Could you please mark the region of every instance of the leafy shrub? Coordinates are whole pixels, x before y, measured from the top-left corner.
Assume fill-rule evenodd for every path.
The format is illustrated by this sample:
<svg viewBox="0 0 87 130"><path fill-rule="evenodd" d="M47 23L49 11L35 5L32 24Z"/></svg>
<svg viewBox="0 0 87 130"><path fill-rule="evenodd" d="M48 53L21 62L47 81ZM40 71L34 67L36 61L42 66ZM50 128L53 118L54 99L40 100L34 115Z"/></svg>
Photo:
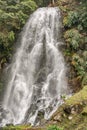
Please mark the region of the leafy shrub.
<svg viewBox="0 0 87 130"><path fill-rule="evenodd" d="M21 10L16 13L17 20L19 24L19 30L21 26L23 26L28 18L29 17L25 14L21 11Z"/></svg>
<svg viewBox="0 0 87 130"><path fill-rule="evenodd" d="M86 65L85 66L86 62L83 60L84 59L79 56L80 55L74 54L72 59L72 63L75 68L77 72L78 76L84 77L84 76L86 73L85 67Z"/></svg>
<svg viewBox="0 0 87 130"><path fill-rule="evenodd" d="M5 23L12 20L14 18L14 14L13 13L9 13L3 12L0 17L0 22L4 22Z"/></svg>
<svg viewBox="0 0 87 130"><path fill-rule="evenodd" d="M1 10L5 10L6 6L7 6L7 2L5 1L0 0L0 8Z"/></svg>
<svg viewBox="0 0 87 130"><path fill-rule="evenodd" d="M9 13L10 12L14 12L14 13L18 11L19 11L19 10L18 6L10 5L11 6L6 6L6 10L8 11L5 11Z"/></svg>
<svg viewBox="0 0 87 130"><path fill-rule="evenodd" d="M21 29L25 23L29 16L37 7L37 6L34 0L0 0L0 57L9 57L9 55L11 55L13 48L13 43L17 37L16 37L18 32L22 31L21 30Z"/></svg>
<svg viewBox="0 0 87 130"><path fill-rule="evenodd" d="M67 27L71 28L73 26L78 26L79 31L80 30L83 30L83 27L86 31L87 29L87 12L86 8L83 8L83 11L77 12L79 11L70 11L66 17L64 17L63 23L65 27Z"/></svg>
<svg viewBox="0 0 87 130"><path fill-rule="evenodd" d="M52 126L49 126L47 130L63 130L63 128L59 128L59 127L55 125L50 125Z"/></svg>
<svg viewBox="0 0 87 130"><path fill-rule="evenodd" d="M36 3L34 1L30 0L21 2L20 3L18 6L19 10L23 10L21 11L26 14L31 14L31 12L33 12L37 7Z"/></svg>
<svg viewBox="0 0 87 130"><path fill-rule="evenodd" d="M10 33L9 31L8 38L9 42L13 42L15 39L15 35L13 31L11 31Z"/></svg>
<svg viewBox="0 0 87 130"><path fill-rule="evenodd" d="M68 43L71 48L72 49L76 49L74 50L78 49L79 45L81 42L81 36L78 31L79 30L73 29L66 31L65 36L64 34L64 38L65 38L67 43Z"/></svg>
<svg viewBox="0 0 87 130"><path fill-rule="evenodd" d="M63 22L64 24L64 26L71 27L74 25L79 23L78 19L79 21L79 13L75 11L70 11L67 16L68 17L65 17Z"/></svg>
<svg viewBox="0 0 87 130"><path fill-rule="evenodd" d="M10 5L15 5L19 3L21 1L19 0L7 0L7 4Z"/></svg>
<svg viewBox="0 0 87 130"><path fill-rule="evenodd" d="M78 13L80 14L79 21L79 22L83 28L87 31L87 1L84 1L82 5L82 10Z"/></svg>

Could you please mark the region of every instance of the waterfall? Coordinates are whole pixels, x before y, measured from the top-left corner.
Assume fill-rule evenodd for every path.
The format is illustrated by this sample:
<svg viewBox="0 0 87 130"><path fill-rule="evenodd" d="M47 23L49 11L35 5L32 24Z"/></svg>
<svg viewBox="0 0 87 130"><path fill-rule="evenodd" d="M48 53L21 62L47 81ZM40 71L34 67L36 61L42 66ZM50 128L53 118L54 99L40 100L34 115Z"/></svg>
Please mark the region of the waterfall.
<svg viewBox="0 0 87 130"><path fill-rule="evenodd" d="M22 31L20 42L17 44L20 44L13 58L13 61L11 65L11 69L9 73L10 77L7 85L7 89L5 94L3 103L4 113L4 115L2 111L1 115L2 119L0 119L1 123L0 124L2 126L10 123L15 124L30 123L34 125L40 124L41 119L40 119L39 115L43 116L44 119L49 119L62 103L63 102L61 96L68 93L67 84L66 73L66 69L64 59L62 54L60 50L60 46L62 45L61 30L62 26L60 9L56 7L55 8L51 7L47 7L45 8L40 8L35 11L30 17Z"/></svg>

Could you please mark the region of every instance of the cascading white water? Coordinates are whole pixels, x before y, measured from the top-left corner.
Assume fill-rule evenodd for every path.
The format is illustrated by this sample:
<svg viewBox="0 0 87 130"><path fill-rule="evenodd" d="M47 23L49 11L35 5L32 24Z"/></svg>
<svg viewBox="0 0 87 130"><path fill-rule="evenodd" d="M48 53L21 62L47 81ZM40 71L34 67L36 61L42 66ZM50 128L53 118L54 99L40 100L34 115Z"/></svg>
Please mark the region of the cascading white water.
<svg viewBox="0 0 87 130"><path fill-rule="evenodd" d="M15 54L13 62L11 66L10 78L7 86L7 90L4 99L3 105L5 109L5 114L3 118L2 117L1 125L4 125L9 123L18 124L25 123L38 124L40 123L40 119L38 118L40 111L43 115L43 118L48 119L49 119L52 114L56 111L58 107L62 102L61 95L67 94L68 90L67 89L66 73L66 69L63 56L59 49L59 46L64 43L62 43L61 34L61 26L62 28L61 19L61 14L59 9L57 8L48 7L44 8L41 8L34 12L26 24L23 30L20 42L20 46L17 50L16 54Z"/></svg>

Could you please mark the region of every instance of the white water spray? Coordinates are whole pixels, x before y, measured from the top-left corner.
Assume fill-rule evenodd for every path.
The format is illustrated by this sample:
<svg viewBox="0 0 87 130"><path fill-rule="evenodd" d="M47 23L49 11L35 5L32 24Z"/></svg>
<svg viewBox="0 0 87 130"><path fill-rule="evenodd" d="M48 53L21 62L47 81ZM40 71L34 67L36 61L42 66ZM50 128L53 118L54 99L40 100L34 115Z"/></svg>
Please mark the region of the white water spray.
<svg viewBox="0 0 87 130"><path fill-rule="evenodd" d="M4 125L10 123L15 124L28 123L35 124L39 124L40 122L39 113L41 113L42 114L44 119L49 119L52 114L57 110L58 106L62 103L61 96L61 95L66 94L68 93L67 87L66 74L65 76L66 70L64 60L64 59L61 52L60 53L59 47L62 43L61 34L61 26L62 28L61 19L61 14L59 9L57 8L41 8L37 10L37 11L33 13L28 21L25 26L23 30L20 42L20 46L17 50L16 54L15 54L11 69L9 83L8 81L7 90L4 99L3 105L5 109L5 116L2 118L1 125Z"/></svg>

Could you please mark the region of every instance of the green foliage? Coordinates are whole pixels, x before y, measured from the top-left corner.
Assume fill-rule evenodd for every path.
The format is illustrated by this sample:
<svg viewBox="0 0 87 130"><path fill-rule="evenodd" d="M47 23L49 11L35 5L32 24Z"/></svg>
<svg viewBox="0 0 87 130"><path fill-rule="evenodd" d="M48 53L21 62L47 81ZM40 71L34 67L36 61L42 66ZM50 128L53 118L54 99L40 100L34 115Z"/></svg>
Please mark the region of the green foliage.
<svg viewBox="0 0 87 130"><path fill-rule="evenodd" d="M29 17L25 14L24 14L21 10L16 13L17 20L19 24L18 23L19 27L18 25L19 28L18 29L22 28L20 27L23 26L28 18Z"/></svg>
<svg viewBox="0 0 87 130"><path fill-rule="evenodd" d="M20 2L20 4L18 6L19 10L22 10L24 14L28 14L28 15L32 13L37 7L36 3L34 1L30 0L25 0L27 1Z"/></svg>
<svg viewBox="0 0 87 130"><path fill-rule="evenodd" d="M12 5L8 6L10 5L6 6L6 10L8 11L5 11L9 13L10 12L16 13L15 12L19 11L19 9L17 5L16 6Z"/></svg>
<svg viewBox="0 0 87 130"><path fill-rule="evenodd" d="M43 0L34 0L39 7L41 7L43 4Z"/></svg>
<svg viewBox="0 0 87 130"><path fill-rule="evenodd" d="M2 130L25 130L30 128L32 126L26 125L19 125L15 126L11 125L9 126L3 127Z"/></svg>
<svg viewBox="0 0 87 130"><path fill-rule="evenodd" d="M83 28L83 30L84 28L86 32L87 30L87 1L85 0L81 0L82 3L79 11L80 17L79 18L79 22Z"/></svg>
<svg viewBox="0 0 87 130"><path fill-rule="evenodd" d="M64 55L68 57L69 56L71 56L71 52L70 49L66 48L64 51Z"/></svg>
<svg viewBox="0 0 87 130"><path fill-rule="evenodd" d="M86 71L87 67L86 69L87 65L87 60L86 62L83 58L76 54L74 54L72 59L72 63L75 68L77 72L78 76L84 77L86 75Z"/></svg>
<svg viewBox="0 0 87 130"><path fill-rule="evenodd" d="M17 33L21 31L21 29L24 25L26 21L29 17L29 16L37 7L37 6L34 0L0 0L0 57L5 58L3 57L8 57L12 54L13 48L13 44L17 37Z"/></svg>
<svg viewBox="0 0 87 130"><path fill-rule="evenodd" d="M52 126L49 126L47 130L63 130L63 128L61 128L55 125L50 125Z"/></svg>
<svg viewBox="0 0 87 130"><path fill-rule="evenodd" d="M9 31L8 38L9 42L13 42L15 39L15 35L13 31L11 31L10 33Z"/></svg>
<svg viewBox="0 0 87 130"><path fill-rule="evenodd" d="M64 18L63 23L65 27L72 28L72 26L77 26L79 30L81 30L85 29L87 32L87 8L83 6L81 7L83 8L79 11L69 11L66 17ZM84 6L87 6L87 2L86 5Z"/></svg>
<svg viewBox="0 0 87 130"><path fill-rule="evenodd" d="M71 29L67 31L66 32L64 36L64 37L66 40L66 41L69 45L72 50L75 49L75 50L78 49L79 45L81 42L81 36L78 31L79 30L73 29Z"/></svg>
<svg viewBox="0 0 87 130"><path fill-rule="evenodd" d="M5 1L0 0L0 8L1 10L5 10L6 5L7 7L7 2Z"/></svg>
<svg viewBox="0 0 87 130"><path fill-rule="evenodd" d="M79 13L75 11L71 11L69 12L67 17L65 17L64 22L64 26L71 27L79 22L78 20L79 16Z"/></svg>
<svg viewBox="0 0 87 130"><path fill-rule="evenodd" d="M66 11L66 14L63 20L63 22L65 29L64 37L66 42L66 46L65 55L68 56L69 61L71 66L72 66L73 72L75 72L75 75L72 73L72 75L77 76L79 76L81 81L82 81L81 84L83 86L87 84L87 75L86 77L87 73L87 45L86 47L87 41L87 0L75 0L74 2L78 3L77 4L77 6L76 4L74 8L72 4ZM66 9L68 6L65 7L65 8Z"/></svg>

